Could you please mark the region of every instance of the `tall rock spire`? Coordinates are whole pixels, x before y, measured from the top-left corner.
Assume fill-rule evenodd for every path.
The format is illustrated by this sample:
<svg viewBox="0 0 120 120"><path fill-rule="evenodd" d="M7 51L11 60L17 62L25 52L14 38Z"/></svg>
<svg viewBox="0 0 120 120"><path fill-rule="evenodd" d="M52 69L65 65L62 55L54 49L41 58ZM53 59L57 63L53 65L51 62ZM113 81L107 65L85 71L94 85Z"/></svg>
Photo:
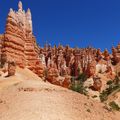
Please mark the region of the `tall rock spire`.
<svg viewBox="0 0 120 120"><path fill-rule="evenodd" d="M23 10L22 3L20 0L18 4L18 9L21 10Z"/></svg>
<svg viewBox="0 0 120 120"><path fill-rule="evenodd" d="M10 16L13 16L14 12L12 8L11 7L8 15Z"/></svg>
<svg viewBox="0 0 120 120"><path fill-rule="evenodd" d="M26 22L27 26L27 29L31 31L32 34L32 28L33 30L32 25L32 17L30 9L28 8L27 12L26 13L27 24Z"/></svg>
<svg viewBox="0 0 120 120"><path fill-rule="evenodd" d="M37 45L36 40L32 32L32 17L30 9L29 8L25 14L25 12L22 7L22 3L21 0L18 4L18 11L14 11L13 9L10 9L10 11L8 15L6 23L6 27L4 37L4 46L2 46L0 50L3 51L1 56L3 56L1 61L4 63L5 63L5 60L8 61L14 60L18 66L23 68L26 67L33 71L34 72L41 77L43 77L44 68L41 63L39 59L39 49ZM0 38L1 40L1 36ZM1 42L0 44L1 46ZM5 55L5 59L4 57Z"/></svg>
<svg viewBox="0 0 120 120"><path fill-rule="evenodd" d="M31 11L28 7L27 12L26 14L29 16L30 20L31 18Z"/></svg>

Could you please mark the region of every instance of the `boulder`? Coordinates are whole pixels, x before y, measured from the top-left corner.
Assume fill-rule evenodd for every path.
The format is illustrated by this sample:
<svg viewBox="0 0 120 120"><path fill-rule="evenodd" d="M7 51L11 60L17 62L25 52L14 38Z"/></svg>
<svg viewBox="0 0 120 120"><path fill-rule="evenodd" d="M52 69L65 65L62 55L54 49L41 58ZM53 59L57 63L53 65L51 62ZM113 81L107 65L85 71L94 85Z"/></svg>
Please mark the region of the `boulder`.
<svg viewBox="0 0 120 120"><path fill-rule="evenodd" d="M94 82L93 87L96 91L100 91L102 86L102 80L101 82L100 77L95 77L93 78Z"/></svg>
<svg viewBox="0 0 120 120"><path fill-rule="evenodd" d="M9 61L8 64L8 76L14 76L16 71L16 66L15 62L11 61Z"/></svg>
<svg viewBox="0 0 120 120"><path fill-rule="evenodd" d="M71 77L69 76L65 76L65 78L63 82L62 83L62 87L66 88L70 88L71 82Z"/></svg>

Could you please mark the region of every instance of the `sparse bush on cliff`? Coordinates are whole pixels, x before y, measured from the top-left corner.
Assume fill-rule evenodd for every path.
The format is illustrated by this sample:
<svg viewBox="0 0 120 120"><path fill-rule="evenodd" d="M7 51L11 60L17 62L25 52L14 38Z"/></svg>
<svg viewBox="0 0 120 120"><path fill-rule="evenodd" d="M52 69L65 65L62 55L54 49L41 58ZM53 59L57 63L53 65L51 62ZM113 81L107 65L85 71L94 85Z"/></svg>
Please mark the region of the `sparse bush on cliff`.
<svg viewBox="0 0 120 120"><path fill-rule="evenodd" d="M120 108L118 104L114 101L113 101L109 103L109 107L110 106L112 110L120 111Z"/></svg>
<svg viewBox="0 0 120 120"><path fill-rule="evenodd" d="M81 82L85 82L87 79L87 75L84 73L82 73L78 75L77 80L79 80Z"/></svg>
<svg viewBox="0 0 120 120"><path fill-rule="evenodd" d="M113 80L109 80L107 83L107 85L109 85L113 84Z"/></svg>
<svg viewBox="0 0 120 120"><path fill-rule="evenodd" d="M114 80L114 82L116 85L120 84L120 79L118 75L117 74Z"/></svg>
<svg viewBox="0 0 120 120"><path fill-rule="evenodd" d="M87 95L87 91L85 87L84 88L83 83L76 83L78 84L72 84L71 89L72 90L78 92L82 94Z"/></svg>
<svg viewBox="0 0 120 120"><path fill-rule="evenodd" d="M106 101L109 95L115 91L119 89L120 89L120 85L110 85L107 89L102 91L102 93L100 93L100 98L101 102L102 102Z"/></svg>
<svg viewBox="0 0 120 120"><path fill-rule="evenodd" d="M84 73L83 73L79 74L79 75L75 80L75 77L72 77L71 82L72 80L71 90L78 92L82 94L87 95L87 92L86 87L83 86L84 81L88 78L87 77Z"/></svg>
<svg viewBox="0 0 120 120"><path fill-rule="evenodd" d="M109 95L116 91L116 92L120 90L120 85L119 81L120 79L116 76L117 77L113 80L111 80L107 82L108 88L106 88L106 89L101 92L103 93L100 93L100 98L101 102L103 102L107 100Z"/></svg>

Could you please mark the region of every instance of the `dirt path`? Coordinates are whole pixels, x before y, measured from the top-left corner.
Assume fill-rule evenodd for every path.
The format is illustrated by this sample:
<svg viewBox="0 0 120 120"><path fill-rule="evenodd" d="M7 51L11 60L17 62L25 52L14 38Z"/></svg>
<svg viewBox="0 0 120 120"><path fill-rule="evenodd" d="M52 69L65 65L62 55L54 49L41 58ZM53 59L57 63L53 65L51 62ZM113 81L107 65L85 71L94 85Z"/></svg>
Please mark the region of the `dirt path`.
<svg viewBox="0 0 120 120"><path fill-rule="evenodd" d="M98 103L88 99L85 97L77 93L75 93L66 89L65 89L47 84L37 81L25 81L21 83L20 82L17 86L16 84L4 90L0 93L0 98L2 102L1 101L0 108L0 120L119 120L118 118L111 113L110 114L107 110L103 109L102 105Z"/></svg>
<svg viewBox="0 0 120 120"><path fill-rule="evenodd" d="M103 108L103 104L99 103L87 98L87 97L69 90L40 81L33 73L29 74L29 78L28 76L29 70L27 74L25 71L24 78L22 75L20 71L18 76L26 79L21 81L20 82L21 78L19 78L19 82L15 83L16 82L14 76L9 82L7 81L4 85L2 82L2 86L8 86L0 90L0 120L119 120L120 113L115 113L109 112L105 109ZM33 77L36 80L31 80L29 79Z"/></svg>

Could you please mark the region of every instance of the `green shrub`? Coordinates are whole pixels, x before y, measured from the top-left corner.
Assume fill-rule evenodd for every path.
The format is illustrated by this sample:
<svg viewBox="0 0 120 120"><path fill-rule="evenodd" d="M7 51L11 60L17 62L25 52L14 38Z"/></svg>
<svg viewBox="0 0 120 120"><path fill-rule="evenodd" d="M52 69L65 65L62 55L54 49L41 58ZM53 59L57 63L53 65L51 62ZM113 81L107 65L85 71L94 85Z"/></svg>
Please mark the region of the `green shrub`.
<svg viewBox="0 0 120 120"><path fill-rule="evenodd" d="M109 87L107 88L105 89L107 90L103 90L101 94L100 92L100 97L99 95L101 102L102 102L106 101L109 95L115 91L120 89L120 84L111 83L113 84L109 83Z"/></svg>
<svg viewBox="0 0 120 120"><path fill-rule="evenodd" d="M113 84L113 80L109 80L107 83L107 85L109 85Z"/></svg>
<svg viewBox="0 0 120 120"><path fill-rule="evenodd" d="M99 96L95 95L93 96L91 97L93 98L97 98Z"/></svg>
<svg viewBox="0 0 120 120"><path fill-rule="evenodd" d="M118 111L120 111L120 108L116 102L113 101L109 103L109 105L111 108L112 109Z"/></svg>
<svg viewBox="0 0 120 120"><path fill-rule="evenodd" d="M71 78L71 83L73 83L74 85L75 81L75 77L73 75Z"/></svg>
<svg viewBox="0 0 120 120"><path fill-rule="evenodd" d="M103 92L99 94L101 95L99 96L101 101L102 102L106 101L108 96L108 95L107 91L103 90L105 91L101 91Z"/></svg>
<svg viewBox="0 0 120 120"><path fill-rule="evenodd" d="M116 84L120 84L120 80L118 76L117 74L114 80L115 85Z"/></svg>
<svg viewBox="0 0 120 120"><path fill-rule="evenodd" d="M77 78L77 80L79 80L81 82L85 82L87 79L87 75L84 73L80 73Z"/></svg>
<svg viewBox="0 0 120 120"><path fill-rule="evenodd" d="M78 92L82 94L87 95L87 92L86 87L83 86L83 84L87 79L87 77L85 73L80 73L80 69L78 69L79 74L77 78L73 76L72 75L71 82L72 82L71 87L70 89L74 91Z"/></svg>
<svg viewBox="0 0 120 120"><path fill-rule="evenodd" d="M87 91L85 87L84 87L82 82L80 83L72 84L71 89L72 90L78 92L82 94L87 95Z"/></svg>
<svg viewBox="0 0 120 120"><path fill-rule="evenodd" d="M107 82L108 88L105 89L107 90L103 90L101 94L100 92L100 97L99 95L101 102L103 102L107 100L109 95L115 91L116 91L118 92L120 89L120 80L118 76L116 75L115 79L114 80L110 80ZM117 90L118 90L118 91L117 91Z"/></svg>

